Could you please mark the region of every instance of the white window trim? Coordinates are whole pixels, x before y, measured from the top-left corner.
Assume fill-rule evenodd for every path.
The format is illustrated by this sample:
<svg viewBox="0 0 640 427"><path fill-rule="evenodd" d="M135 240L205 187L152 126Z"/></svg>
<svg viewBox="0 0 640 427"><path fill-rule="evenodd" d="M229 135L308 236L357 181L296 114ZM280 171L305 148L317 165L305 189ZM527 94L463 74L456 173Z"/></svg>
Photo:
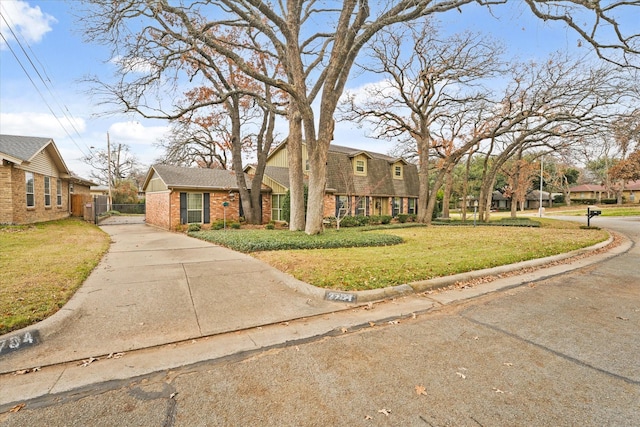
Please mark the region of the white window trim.
<svg viewBox="0 0 640 427"><path fill-rule="evenodd" d="M26 204L27 208L32 208L36 206L35 199L35 177L33 173L31 172L25 172L25 184L26 200ZM29 180L31 180L32 185L31 192L29 192ZM33 196L32 197L32 203L30 206L29 201L29 195Z"/></svg>
<svg viewBox="0 0 640 427"><path fill-rule="evenodd" d="M187 224L194 223L202 224L203 222L204 206L203 193L187 193ZM198 209L189 209L189 196L191 195L195 195L200 196L200 208ZM200 212L200 216L199 221L193 222L195 221L190 221L190 217L189 213L192 212L197 212L199 211Z"/></svg>
<svg viewBox="0 0 640 427"><path fill-rule="evenodd" d="M46 176L44 178L44 206L47 207L51 207L51 181L50 177Z"/></svg>

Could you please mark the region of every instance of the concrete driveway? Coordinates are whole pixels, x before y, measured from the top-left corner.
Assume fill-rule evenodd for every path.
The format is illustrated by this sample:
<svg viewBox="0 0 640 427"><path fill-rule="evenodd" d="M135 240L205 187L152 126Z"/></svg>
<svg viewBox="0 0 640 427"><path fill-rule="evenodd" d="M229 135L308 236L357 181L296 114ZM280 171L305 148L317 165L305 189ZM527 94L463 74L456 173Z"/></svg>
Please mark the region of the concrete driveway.
<svg viewBox="0 0 640 427"><path fill-rule="evenodd" d="M346 304L324 301L324 291L296 280L252 257L181 234L164 231L138 222L102 226L111 237L112 243L109 251L72 299L54 316L27 329L39 334L40 344L0 356L0 374L35 366L42 366L139 349L226 332L231 332L344 309ZM129 217L112 217L113 224Z"/></svg>

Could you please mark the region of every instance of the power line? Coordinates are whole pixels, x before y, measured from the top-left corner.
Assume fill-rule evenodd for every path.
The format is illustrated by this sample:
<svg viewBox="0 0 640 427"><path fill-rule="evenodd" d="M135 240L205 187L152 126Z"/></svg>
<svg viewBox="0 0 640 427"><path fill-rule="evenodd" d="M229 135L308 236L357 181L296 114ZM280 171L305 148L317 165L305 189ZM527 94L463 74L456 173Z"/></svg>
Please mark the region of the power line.
<svg viewBox="0 0 640 427"><path fill-rule="evenodd" d="M24 48L17 35L12 28L4 13L0 13L2 18L11 34L36 73L51 97L56 103L58 108L62 111L63 115L78 137L82 137L79 132L74 123L75 119L71 116L66 106L62 106L55 95L54 95L50 86L45 80L28 53ZM27 77L40 96L44 103L60 125L66 134L85 157L87 156L84 151L69 132L58 116L54 111L45 97L38 87L33 79L4 35L0 32L1 37ZM45 68L39 60L25 39L24 42L32 53L36 60L41 66L44 73L47 77L48 81L51 82L51 80L47 74ZM0 5L0 7L5 8Z"/></svg>

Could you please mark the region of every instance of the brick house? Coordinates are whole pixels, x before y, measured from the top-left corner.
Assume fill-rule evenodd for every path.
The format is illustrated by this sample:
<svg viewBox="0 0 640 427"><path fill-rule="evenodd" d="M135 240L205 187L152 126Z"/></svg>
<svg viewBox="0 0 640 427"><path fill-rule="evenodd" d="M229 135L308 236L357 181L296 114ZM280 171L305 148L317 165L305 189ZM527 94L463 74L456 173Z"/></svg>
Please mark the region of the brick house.
<svg viewBox="0 0 640 427"><path fill-rule="evenodd" d="M226 170L181 167L159 164L151 167L145 179L143 187L146 200L146 223L168 230L177 230L182 225L193 223L204 224L209 224L225 217L227 221L237 221L243 216L238 189L234 172ZM263 186L261 190L262 198L262 222L268 222L271 208L269 194L271 190ZM248 187L251 183L250 177L246 176Z"/></svg>
<svg viewBox="0 0 640 427"><path fill-rule="evenodd" d="M61 219L73 214L82 217L84 204L90 200L89 189L93 183L75 175L70 172L51 138L5 135L0 135L0 224L26 224Z"/></svg>
<svg viewBox="0 0 640 427"><path fill-rule="evenodd" d="M369 151L341 146L331 144L327 159L327 181L324 200L324 217L333 217L351 215L389 215L394 217L401 213L416 214L419 183L417 166L404 160ZM288 163L286 142L276 148L268 157L264 175L263 184L271 188L271 220L283 221L283 202L289 187ZM303 163L307 173L309 165L306 145L303 144ZM245 169L249 174L255 170L253 166L249 166Z"/></svg>
<svg viewBox="0 0 640 427"><path fill-rule="evenodd" d="M596 184L583 184L569 188L570 199L574 202L579 202L582 200L594 200L599 204L603 198L615 197L615 191L608 191L605 186ZM625 183L624 188L622 192L622 196L627 203L640 203L640 180L630 181Z"/></svg>

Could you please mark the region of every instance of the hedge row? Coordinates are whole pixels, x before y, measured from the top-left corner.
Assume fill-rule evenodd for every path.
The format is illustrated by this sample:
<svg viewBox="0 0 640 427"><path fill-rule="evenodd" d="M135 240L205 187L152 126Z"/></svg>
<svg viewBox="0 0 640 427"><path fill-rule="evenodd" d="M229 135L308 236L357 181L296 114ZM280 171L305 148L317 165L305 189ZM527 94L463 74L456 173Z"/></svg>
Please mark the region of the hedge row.
<svg viewBox="0 0 640 427"><path fill-rule="evenodd" d="M310 236L302 232L293 232L286 230L229 230L225 231L219 230L189 232L189 235L197 238L227 247L231 249L246 253L261 251L302 249L325 249L349 247L389 246L402 243L403 239L398 236L364 232L360 230L328 230L321 234Z"/></svg>

